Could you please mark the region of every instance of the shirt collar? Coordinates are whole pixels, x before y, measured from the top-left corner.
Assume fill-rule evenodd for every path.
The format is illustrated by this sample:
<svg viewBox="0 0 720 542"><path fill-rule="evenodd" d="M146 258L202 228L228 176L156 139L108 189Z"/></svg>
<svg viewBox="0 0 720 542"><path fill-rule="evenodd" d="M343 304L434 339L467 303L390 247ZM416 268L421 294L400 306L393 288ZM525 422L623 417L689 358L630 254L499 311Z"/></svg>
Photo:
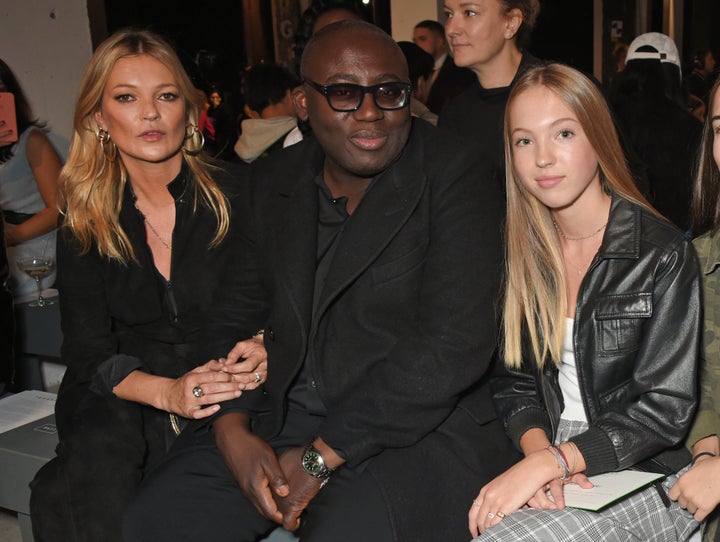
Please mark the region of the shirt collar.
<svg viewBox="0 0 720 542"><path fill-rule="evenodd" d="M713 234L708 240L708 249L707 256L703 264L703 273L706 275L712 274L720 265L720 244Z"/></svg>

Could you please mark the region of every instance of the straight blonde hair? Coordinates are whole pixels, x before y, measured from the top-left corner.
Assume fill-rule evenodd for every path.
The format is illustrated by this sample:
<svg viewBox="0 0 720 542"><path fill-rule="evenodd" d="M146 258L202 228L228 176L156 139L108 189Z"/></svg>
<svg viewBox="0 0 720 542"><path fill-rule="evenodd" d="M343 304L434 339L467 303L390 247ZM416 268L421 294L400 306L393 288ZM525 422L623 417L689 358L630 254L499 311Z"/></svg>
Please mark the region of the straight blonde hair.
<svg viewBox="0 0 720 542"><path fill-rule="evenodd" d="M197 126L200 108L199 93L190 80L172 47L163 39L148 31L128 29L117 32L100 45L89 62L83 77L75 110L73 134L68 159L60 174L60 205L65 218L64 224L79 240L83 254L87 253L94 242L101 256L123 263L136 260L134 249L118 221L127 179L127 172L119 155L111 162L105 156L97 135L99 129L94 116L101 104L104 89L114 65L121 58L143 54L151 56L166 66L174 76L185 104L186 126ZM200 200L210 208L217 219L217 229L209 246L218 245L227 233L229 225L229 205L224 195L209 173L210 165L198 156L186 149L187 140L183 147L183 159L193 176L194 210ZM186 137L194 135L186 130Z"/></svg>
<svg viewBox="0 0 720 542"><path fill-rule="evenodd" d="M513 164L513 146L510 139L509 113L515 101L527 90L539 86L545 87L559 98L576 116L595 153L599 165L601 184L607 193L623 197L647 208L656 214L636 187L627 165L609 109L598 87L578 70L559 64L549 64L532 68L519 77L509 96L504 120L507 200L506 249L506 284L503 311L503 348L505 365L511 368L520 368L523 363L523 340L526 333L536 363L541 369L548 357L557 363L561 359L567 303L565 266L559 239L549 209L534 196L526 190Z"/></svg>

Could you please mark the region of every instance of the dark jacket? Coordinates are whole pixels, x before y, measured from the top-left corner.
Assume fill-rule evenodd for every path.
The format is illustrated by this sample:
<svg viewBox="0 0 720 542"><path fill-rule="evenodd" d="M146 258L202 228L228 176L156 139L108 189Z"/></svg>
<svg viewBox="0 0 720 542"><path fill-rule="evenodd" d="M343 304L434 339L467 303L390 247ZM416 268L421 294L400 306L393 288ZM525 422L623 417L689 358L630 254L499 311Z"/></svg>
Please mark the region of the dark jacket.
<svg viewBox="0 0 720 542"><path fill-rule="evenodd" d="M624 469L653 458L668 471L681 469L690 459L686 449L674 449L686 434L696 408L698 363L701 323L701 307L697 259L691 245L675 227L639 206L620 197L614 197L607 229L599 251L580 287L573 333L578 379L590 428L570 440L576 443L586 462L588 475ZM528 428L544 428L551 442L563 407L556 363L546 362L542 373L529 358L521 370L509 372L494 384L496 407L510 437L517 444Z"/></svg>
<svg viewBox="0 0 720 542"><path fill-rule="evenodd" d="M527 52L523 51L521 62L512 82L506 87L486 89L481 86L477 79L461 94L452 99L443 109L439 117L438 126L446 128L472 143L482 162L492 168L492 177L504 193L505 187L505 163L503 129L503 123L506 105L511 90L520 75L530 68L542 62Z"/></svg>
<svg viewBox="0 0 720 542"><path fill-rule="evenodd" d="M55 410L59 439L56 457L41 468L32 483L33 532L37 540L103 540L110 542L121 540L121 517L145 473L154 467L175 440L175 428L168 413L134 402L118 399L111 388L135 369L172 378L183 374L203 362L188 355L200 335L199 331L212 307L213 293L222 287L218 278L235 246L236 233L231 230L219 246L208 249L217 225L214 214L200 201L194 210L193 185L186 168L167 186L175 201L176 220L173 232L170 286L163 280L154 265L142 216L137 210L128 185L123 196L119 221L134 249L138 261L124 264L100 256L94 244L85 255L69 229L61 228L58 237L58 284L63 335L62 360L68 366L60 388ZM231 195L245 184L234 172L213 170L213 175L233 204L240 200Z"/></svg>
<svg viewBox="0 0 720 542"><path fill-rule="evenodd" d="M242 409L254 416L254 432L266 439L276 435L283 425L288 390L302 367L309 344L315 352L311 370L327 414L317 434L345 456L350 467L371 469L390 505L398 540L462 540L468 538L465 511L480 487L517 458L497 421L488 387L480 382L490 364L496 337L494 306L501 267L500 225L504 206L499 192L477 180L483 173L468 147L423 122L415 122L407 145L400 157L375 181L347 223L318 301L315 321L311 320L317 256L318 216L318 187L314 179L321 172L325 156L314 138L282 150L253 168L253 228L242 260L233 271L236 281L226 297L232 301L214 311L215 335L228 341L215 344L219 355L236 340L262 327L268 355L268 379L263 388L243 395L234 403L224 405L225 410Z"/></svg>
<svg viewBox="0 0 720 542"><path fill-rule="evenodd" d="M464 91L471 85L477 81L475 74L469 68L458 67L449 53L438 72L432 85L425 105L434 113L439 115L443 108L450 100Z"/></svg>
<svg viewBox="0 0 720 542"><path fill-rule="evenodd" d="M167 186L175 199L176 213L170 278L172 295L156 269L146 239L146 231L142 216L135 208L129 184L125 188L119 220L135 251L137 262L122 264L100 256L94 244L83 256L78 242L68 229L62 228L58 237L57 259L63 341L61 355L67 369L59 392L56 413L61 439L78 425L73 419L87 394L112 396L112 386L137 368L153 374L175 378L194 368L197 360L188 358L188 354L196 341L218 285L218 277L229 254L234 251L232 231L218 248L208 248L216 227L215 216L202 202L194 212L192 185L186 180L187 170L182 173ZM215 171L217 181L232 201L242 186L237 167L232 166L231 173L219 170Z"/></svg>

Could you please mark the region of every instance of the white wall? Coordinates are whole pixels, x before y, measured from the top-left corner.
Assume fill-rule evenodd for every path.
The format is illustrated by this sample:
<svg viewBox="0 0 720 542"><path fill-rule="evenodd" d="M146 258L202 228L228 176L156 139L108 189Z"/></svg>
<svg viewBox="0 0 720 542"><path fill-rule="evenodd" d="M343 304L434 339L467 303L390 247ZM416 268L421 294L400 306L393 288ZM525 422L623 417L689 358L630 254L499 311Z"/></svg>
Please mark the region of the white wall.
<svg viewBox="0 0 720 542"><path fill-rule="evenodd" d="M438 15L443 3L442 0L391 0L391 16L392 36L397 41L412 41L412 35L415 24L425 19L438 20Z"/></svg>
<svg viewBox="0 0 720 542"><path fill-rule="evenodd" d="M86 64L92 53L90 31L87 12L86 0L0 0L0 56L13 70L27 96L35 115L47 123L51 129L69 139L72 129L72 118L77 89Z"/></svg>

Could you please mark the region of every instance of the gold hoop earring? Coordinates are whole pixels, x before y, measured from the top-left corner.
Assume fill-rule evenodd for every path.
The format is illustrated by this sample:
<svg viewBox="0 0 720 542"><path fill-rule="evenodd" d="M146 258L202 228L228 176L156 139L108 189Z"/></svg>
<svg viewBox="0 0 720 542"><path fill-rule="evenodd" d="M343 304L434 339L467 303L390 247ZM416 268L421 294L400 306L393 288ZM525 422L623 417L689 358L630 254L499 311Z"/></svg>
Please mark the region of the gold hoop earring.
<svg viewBox="0 0 720 542"><path fill-rule="evenodd" d="M186 125L185 137L185 141L183 144L182 148L184 152L192 156L199 154L202 150L204 146L205 140L203 133L199 129L197 125L191 124Z"/></svg>
<svg viewBox="0 0 720 542"><path fill-rule="evenodd" d="M114 162L116 158L117 154L117 148L115 144L110 137L109 132L101 128L100 127L96 133L96 136L99 142L104 156L110 162Z"/></svg>

